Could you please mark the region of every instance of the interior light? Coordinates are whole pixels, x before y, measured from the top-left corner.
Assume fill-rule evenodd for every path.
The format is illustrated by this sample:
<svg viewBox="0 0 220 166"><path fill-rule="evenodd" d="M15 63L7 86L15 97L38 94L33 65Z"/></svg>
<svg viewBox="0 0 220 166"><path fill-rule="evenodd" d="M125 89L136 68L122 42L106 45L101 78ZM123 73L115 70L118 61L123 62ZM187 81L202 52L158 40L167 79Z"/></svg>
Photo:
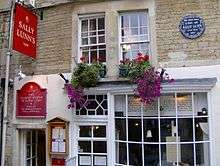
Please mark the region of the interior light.
<svg viewBox="0 0 220 166"><path fill-rule="evenodd" d="M139 124L137 123L135 123L135 126L139 126Z"/></svg>

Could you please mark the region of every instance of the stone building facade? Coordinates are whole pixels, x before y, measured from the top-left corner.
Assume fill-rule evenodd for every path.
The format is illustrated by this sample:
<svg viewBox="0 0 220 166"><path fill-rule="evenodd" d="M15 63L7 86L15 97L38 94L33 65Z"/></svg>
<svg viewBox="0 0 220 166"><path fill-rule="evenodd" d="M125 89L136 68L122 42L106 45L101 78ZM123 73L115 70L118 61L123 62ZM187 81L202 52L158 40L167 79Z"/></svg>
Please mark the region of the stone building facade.
<svg viewBox="0 0 220 166"><path fill-rule="evenodd" d="M220 118L218 101L220 97L219 75L220 63L220 0L199 1L189 0L180 1L176 0L117 0L113 1L93 0L68 0L62 1L38 0L36 4L36 12L38 16L38 38L37 59L33 60L14 51L11 59L10 76L14 81L14 87L9 92L9 111L5 157L5 165L33 165L37 163L43 165L52 165L52 158L49 140L49 123L55 118L60 118L69 121L69 140L67 141L69 152L64 158L77 165L121 165L159 165L164 166L178 164L209 166L219 166L218 158L220 153L220 135L216 132L219 126L218 122ZM107 99L107 115L101 115L93 116L88 114L82 115L75 110L71 111L67 109L68 99L63 89L64 83L57 73L64 73L66 78L71 79L71 73L82 55L81 50L84 46L80 43L83 20L100 19L104 18L104 30L105 44L107 75L100 86L88 90L88 96L97 100L102 95L103 104ZM122 80L118 75L119 62L122 58L122 48L124 44L121 40L121 19L133 17L138 15L147 19L143 26L138 23L136 28L131 26L130 30L145 28L147 37L140 42L147 45L151 63L157 68L163 67L177 81L172 85L163 85L163 94L156 104L149 109L136 104L132 95L133 89L128 85L117 83ZM27 82L35 82L47 90L47 115L44 119L28 118L16 118L16 94ZM10 3L0 2L0 77L4 79L5 71L5 55L7 51L9 16ZM191 40L183 37L179 29L179 22L185 15L194 14L201 16L205 23L205 31L199 38ZM45 158L38 154L31 153L31 157L26 155L28 148L28 138L34 134L39 141L44 140L43 148L38 150L45 154ZM17 73L21 64L22 70L27 76L22 80L18 80ZM84 138L79 131L88 131L92 132ZM158 105L170 111L162 112ZM135 131L137 136L132 136L130 128ZM100 152L96 146L100 146L105 150ZM202 109L206 111L204 115L200 115ZM124 116L117 117L121 111ZM85 146L91 146L90 152ZM56 158L63 158L58 156L52 156ZM115 87L114 82L119 84ZM186 99L182 102L181 97ZM37 142L31 143L35 146ZM180 109L183 113L179 114ZM134 153L138 154L135 158Z"/></svg>

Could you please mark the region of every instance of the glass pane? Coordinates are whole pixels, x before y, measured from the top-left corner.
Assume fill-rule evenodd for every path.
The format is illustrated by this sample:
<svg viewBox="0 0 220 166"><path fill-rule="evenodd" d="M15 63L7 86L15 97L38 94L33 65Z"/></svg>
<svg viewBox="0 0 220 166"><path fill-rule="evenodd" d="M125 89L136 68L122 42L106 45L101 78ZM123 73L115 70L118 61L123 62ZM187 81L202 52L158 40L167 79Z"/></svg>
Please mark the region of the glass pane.
<svg viewBox="0 0 220 166"><path fill-rule="evenodd" d="M143 106L143 116L156 116L157 118L158 114L158 100L156 100L156 101L150 104L144 105Z"/></svg>
<svg viewBox="0 0 220 166"><path fill-rule="evenodd" d="M178 93L177 96L177 104L178 114L179 116L183 115L181 116L188 115L192 115L192 95L190 94L182 93Z"/></svg>
<svg viewBox="0 0 220 166"><path fill-rule="evenodd" d="M175 164L176 162L177 164L177 145L175 144L168 144L164 145L161 145L161 165L164 166L174 166ZM178 153L179 159L180 157L180 153Z"/></svg>
<svg viewBox="0 0 220 166"><path fill-rule="evenodd" d="M141 13L140 15L139 13L140 25L141 26L147 26L147 14L145 13Z"/></svg>
<svg viewBox="0 0 220 166"><path fill-rule="evenodd" d="M121 164L127 164L127 147L126 143L120 143L116 142L116 163Z"/></svg>
<svg viewBox="0 0 220 166"><path fill-rule="evenodd" d="M80 153L79 157L79 161L78 161L80 166L92 166L92 159L90 155L81 155Z"/></svg>
<svg viewBox="0 0 220 166"><path fill-rule="evenodd" d="M26 166L31 166L31 160L30 159L26 161Z"/></svg>
<svg viewBox="0 0 220 166"><path fill-rule="evenodd" d="M175 100L175 94L162 94L160 98L160 115L163 116L176 116Z"/></svg>
<svg viewBox="0 0 220 166"><path fill-rule="evenodd" d="M33 158L32 161L32 166L36 166L36 158Z"/></svg>
<svg viewBox="0 0 220 166"><path fill-rule="evenodd" d="M105 36L99 36L98 39L98 43L105 43Z"/></svg>
<svg viewBox="0 0 220 166"><path fill-rule="evenodd" d="M88 45L88 38L82 38L82 45Z"/></svg>
<svg viewBox="0 0 220 166"><path fill-rule="evenodd" d="M32 143L36 143L36 131L32 131Z"/></svg>
<svg viewBox="0 0 220 166"><path fill-rule="evenodd" d="M128 98L128 116L141 116L141 102L139 97L135 97L134 95L129 95Z"/></svg>
<svg viewBox="0 0 220 166"><path fill-rule="evenodd" d="M106 62L106 50L99 50L99 62Z"/></svg>
<svg viewBox="0 0 220 166"><path fill-rule="evenodd" d="M96 100L99 102L97 103L101 103L103 100L103 95L96 95Z"/></svg>
<svg viewBox="0 0 220 166"><path fill-rule="evenodd" d="M193 98L194 96L194 104L195 116L207 116L208 114L208 104L207 97L207 93L194 93Z"/></svg>
<svg viewBox="0 0 220 166"><path fill-rule="evenodd" d="M106 137L106 126L94 126L93 131L94 133L94 137Z"/></svg>
<svg viewBox="0 0 220 166"><path fill-rule="evenodd" d="M26 147L26 158L30 158L31 156L31 147L32 146L28 145Z"/></svg>
<svg viewBox="0 0 220 166"><path fill-rule="evenodd" d="M146 144L148 145L144 145L144 165L149 166L147 165L152 166L158 166L159 164L159 145L152 145Z"/></svg>
<svg viewBox="0 0 220 166"><path fill-rule="evenodd" d="M91 151L91 142L89 141L78 141L78 151L81 153L86 152L90 153Z"/></svg>
<svg viewBox="0 0 220 166"><path fill-rule="evenodd" d="M144 124L144 141L147 142L158 142L159 140L159 135L158 120L156 119L144 119L143 126Z"/></svg>
<svg viewBox="0 0 220 166"><path fill-rule="evenodd" d="M91 19L90 22L90 28L88 29L92 30L96 30L96 19Z"/></svg>
<svg viewBox="0 0 220 166"><path fill-rule="evenodd" d="M105 25L104 18L98 18L98 29L100 30L101 29L105 29Z"/></svg>
<svg viewBox="0 0 220 166"><path fill-rule="evenodd" d="M32 156L31 157L38 155L36 153L36 144L33 144L32 147Z"/></svg>
<svg viewBox="0 0 220 166"><path fill-rule="evenodd" d="M79 135L79 137L91 137L91 126L80 126Z"/></svg>
<svg viewBox="0 0 220 166"><path fill-rule="evenodd" d="M144 28L140 28L140 33L141 35L149 33L147 32L148 28L146 27L142 27Z"/></svg>
<svg viewBox="0 0 220 166"><path fill-rule="evenodd" d="M31 132L29 130L26 135L26 144L31 144Z"/></svg>
<svg viewBox="0 0 220 166"><path fill-rule="evenodd" d="M176 142L176 135L177 131L176 126L176 119L162 119L160 120L161 134L161 141L164 142Z"/></svg>
<svg viewBox="0 0 220 166"><path fill-rule="evenodd" d="M90 44L96 44L97 42L96 37L90 37Z"/></svg>
<svg viewBox="0 0 220 166"><path fill-rule="evenodd" d="M181 158L179 158L179 162L181 166L182 165L193 166L194 164L194 159L193 155L194 157L193 148L193 144L181 144L180 147L179 151L181 151Z"/></svg>
<svg viewBox="0 0 220 166"><path fill-rule="evenodd" d="M183 142L192 142L193 140L193 120L191 119L178 119L178 134L180 138L180 141Z"/></svg>
<svg viewBox="0 0 220 166"><path fill-rule="evenodd" d="M98 104L96 100L90 100L86 106L87 109L96 109L98 106Z"/></svg>
<svg viewBox="0 0 220 166"><path fill-rule="evenodd" d="M82 32L81 35L81 37L88 37L88 32Z"/></svg>
<svg viewBox="0 0 220 166"><path fill-rule="evenodd" d="M200 143L196 144L196 165L199 166L210 166L210 158L209 147L209 143Z"/></svg>
<svg viewBox="0 0 220 166"><path fill-rule="evenodd" d="M131 28L131 35L138 35L138 28Z"/></svg>
<svg viewBox="0 0 220 166"><path fill-rule="evenodd" d="M126 140L126 120L124 119L115 119L115 135L116 133L115 138L117 140Z"/></svg>
<svg viewBox="0 0 220 166"><path fill-rule="evenodd" d="M127 15L123 15L125 16L121 16L121 26L122 28L130 26L129 25L129 16Z"/></svg>
<svg viewBox="0 0 220 166"><path fill-rule="evenodd" d="M91 62L97 62L97 51L91 51Z"/></svg>
<svg viewBox="0 0 220 166"><path fill-rule="evenodd" d="M138 27L138 15L136 14L131 14L130 17L130 26L133 27Z"/></svg>
<svg viewBox="0 0 220 166"><path fill-rule="evenodd" d="M94 155L94 166L106 166L107 164L107 156L98 155Z"/></svg>
<svg viewBox="0 0 220 166"><path fill-rule="evenodd" d="M82 20L81 24L82 22L82 32L84 32L88 31L88 20Z"/></svg>
<svg viewBox="0 0 220 166"><path fill-rule="evenodd" d="M142 166L142 148L141 144L133 144L129 143L129 165L138 166Z"/></svg>
<svg viewBox="0 0 220 166"><path fill-rule="evenodd" d="M115 117L125 117L126 115L126 103L125 99L126 101L125 95L116 95L115 98L114 102L115 100Z"/></svg>
<svg viewBox="0 0 220 166"><path fill-rule="evenodd" d="M93 144L93 152L96 153L107 153L107 146L106 141L94 141Z"/></svg>
<svg viewBox="0 0 220 166"><path fill-rule="evenodd" d="M137 141L137 142L142 140L142 129L141 120L139 119L128 119L128 140L131 141Z"/></svg>
<svg viewBox="0 0 220 166"><path fill-rule="evenodd" d="M208 118L195 118L195 138L196 136L195 140L198 141L202 141L209 140L209 129Z"/></svg>

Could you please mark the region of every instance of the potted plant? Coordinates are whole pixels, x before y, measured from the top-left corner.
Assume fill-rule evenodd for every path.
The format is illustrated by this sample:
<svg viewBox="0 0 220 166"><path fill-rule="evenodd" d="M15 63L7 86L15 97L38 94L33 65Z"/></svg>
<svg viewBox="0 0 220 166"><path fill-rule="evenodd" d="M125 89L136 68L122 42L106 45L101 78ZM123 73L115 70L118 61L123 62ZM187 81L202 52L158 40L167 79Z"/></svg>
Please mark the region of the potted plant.
<svg viewBox="0 0 220 166"><path fill-rule="evenodd" d="M130 60L128 59L124 59L126 60L122 60L120 61L119 70L119 77L127 77L129 72L130 66Z"/></svg>

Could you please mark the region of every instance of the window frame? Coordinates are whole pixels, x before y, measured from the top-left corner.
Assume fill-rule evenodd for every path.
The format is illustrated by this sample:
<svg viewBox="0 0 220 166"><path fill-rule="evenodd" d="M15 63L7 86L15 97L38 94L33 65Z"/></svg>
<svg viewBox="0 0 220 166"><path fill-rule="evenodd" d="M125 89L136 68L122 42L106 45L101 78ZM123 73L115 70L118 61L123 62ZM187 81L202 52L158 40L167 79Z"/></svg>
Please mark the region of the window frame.
<svg viewBox="0 0 220 166"><path fill-rule="evenodd" d="M128 97L129 95L133 95L133 93L120 93L114 94L114 96L121 95L125 95L126 111L124 116L120 117L114 116L114 124L116 125L115 120L118 119L124 119L126 122L125 126L126 128L126 136L125 140L116 139L116 136L114 142L115 149L116 151L116 147L119 143L123 143L126 144L127 152L127 163L129 160L129 144L132 143L138 144L142 145L142 161L146 161L143 159L144 155L144 145L155 145L155 144L159 146L159 165L162 166L162 160L161 156L162 152L162 145L170 145L174 144L177 146L177 150L180 150L178 149L180 145L190 145L194 148L192 149L194 162L193 164L196 165L196 158L197 160L196 153L197 155L196 147L197 145L202 144L206 146L208 145L209 153L208 152L209 163L212 164L212 156L211 158L212 150L212 135L210 125L211 127L211 117L212 115L210 105L210 96L209 92L205 91L177 91L173 92L166 92L161 94L171 94L171 93L175 94L175 105L176 103L175 111L175 115L165 117L161 116L160 115L160 106L159 104L160 102L158 98L158 106L157 111L159 114L155 116L151 117L147 117L143 115L143 107L141 108L141 112L140 116L134 117L129 117L128 114ZM176 124L176 128L178 128L179 120L182 119L189 119L189 118L193 121L192 123L193 137L191 141L178 141L179 132L180 131L176 130L177 134L175 142L165 142L161 140L161 132L160 121L165 119L169 119L171 118L175 119ZM157 119L158 121L158 125L159 139L157 143L153 142L146 142L143 137L144 131L143 127L141 130L142 132L141 141L129 141L128 134L128 120L130 119L140 119L141 121L142 126L143 124L145 119ZM192 99L192 115L182 116L183 115L178 116L177 99L177 94L181 94L183 93L192 94L191 101ZM208 127L209 131L208 140L196 140L196 134L195 136L196 130L195 126L196 124L195 119L197 119L198 118L207 118L208 122ZM206 93L206 97L208 113L207 115L196 115L194 99L194 94L196 94L197 93ZM115 156L114 163L116 166L123 165L116 162L116 156ZM114 134L116 134L116 128L114 128ZM182 160L178 160L178 153L177 155L177 161L181 161ZM115 151L115 154L118 153ZM141 164L144 165L144 163Z"/></svg>
<svg viewBox="0 0 220 166"><path fill-rule="evenodd" d="M82 47L86 47L99 46L103 46L101 45L105 46L105 53L106 51L106 20L105 13L94 13L92 14L83 14L78 15L78 41L77 58L77 62L80 63L80 58L82 54ZM94 44L82 45L82 28L81 24L83 20L85 20L94 19L94 18L98 19L99 18L104 18L104 38L105 42L100 44ZM87 64L91 64L90 58L91 59L89 55L89 63ZM96 34L97 39L95 40L98 40L98 34ZM107 61L107 52L106 54L106 61ZM106 63L106 62L102 62L102 63Z"/></svg>

